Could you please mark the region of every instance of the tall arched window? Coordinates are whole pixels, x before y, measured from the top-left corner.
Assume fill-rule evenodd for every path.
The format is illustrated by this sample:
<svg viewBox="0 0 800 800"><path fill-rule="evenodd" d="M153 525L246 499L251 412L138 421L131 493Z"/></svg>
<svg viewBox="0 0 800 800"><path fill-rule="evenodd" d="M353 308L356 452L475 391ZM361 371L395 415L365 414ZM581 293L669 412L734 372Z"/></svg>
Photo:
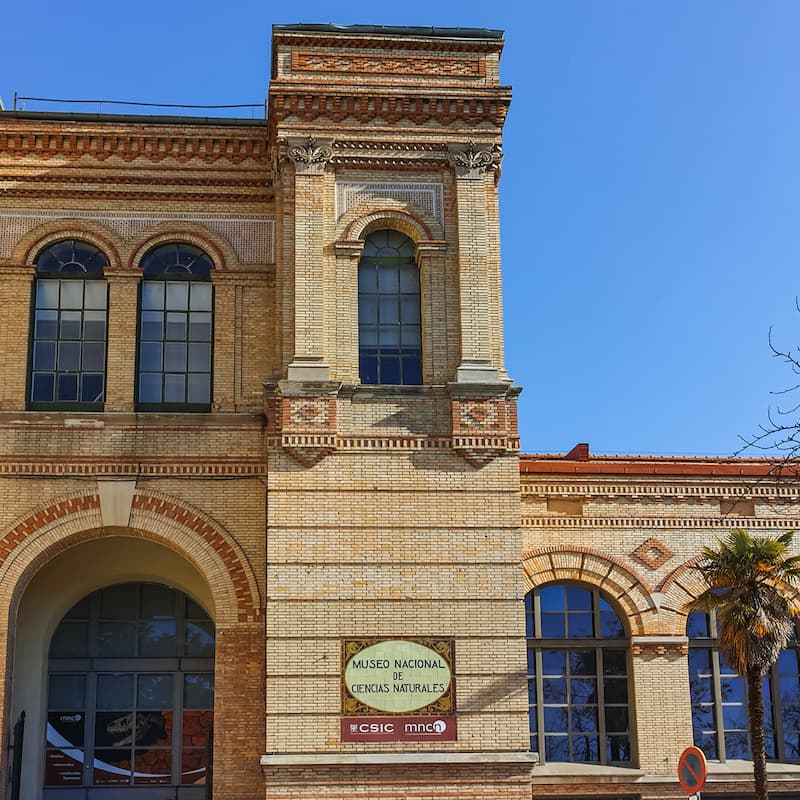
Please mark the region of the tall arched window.
<svg viewBox="0 0 800 800"><path fill-rule="evenodd" d="M173 242L157 246L148 252L141 261L144 278L141 288L137 389L137 409L144 410L209 411L211 406L213 314L213 295L210 275L213 264L209 256L199 248L182 242Z"/></svg>
<svg viewBox="0 0 800 800"><path fill-rule="evenodd" d="M213 718L214 626L206 612L182 592L159 584L129 582L99 590L80 601L64 617L51 638L49 654L44 792L45 798L62 796L55 787L88 787L87 798L104 798L104 787L129 787L131 800L165 796L140 787L164 786L185 787L177 796L191 800L205 799Z"/></svg>
<svg viewBox="0 0 800 800"><path fill-rule="evenodd" d="M687 634L689 638L689 672L694 742L712 760L751 759L747 713L746 681L731 668L717 646L717 628L715 616L701 612L692 612L687 618ZM800 668L798 644L796 639L791 646L782 652L777 662L762 681L765 712L765 742L767 759L788 762L800 762Z"/></svg>
<svg viewBox="0 0 800 800"><path fill-rule="evenodd" d="M360 379L363 384L394 384L417 385L422 383L422 375L419 271L414 260L414 244L409 238L394 230L381 230L369 235L366 239L358 271L358 298Z"/></svg>
<svg viewBox="0 0 800 800"><path fill-rule="evenodd" d="M531 750L539 753L543 762L571 762L605 764L627 764L631 763L630 690L628 675L629 644L621 618L599 590L572 584L553 584L532 590L526 597L526 624L528 644L528 683Z"/></svg>
<svg viewBox="0 0 800 800"><path fill-rule="evenodd" d="M104 253L92 244L74 239L65 239L46 246L36 257L32 330L29 364L29 409L95 410L103 408L105 387L107 328L107 285L102 273L108 262Z"/></svg>

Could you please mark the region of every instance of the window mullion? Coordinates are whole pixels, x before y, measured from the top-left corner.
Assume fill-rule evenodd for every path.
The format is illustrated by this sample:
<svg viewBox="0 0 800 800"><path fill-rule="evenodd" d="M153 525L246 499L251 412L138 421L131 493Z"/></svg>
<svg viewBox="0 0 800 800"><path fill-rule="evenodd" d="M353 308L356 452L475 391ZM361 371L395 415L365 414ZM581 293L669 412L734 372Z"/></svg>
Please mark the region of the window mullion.
<svg viewBox="0 0 800 800"><path fill-rule="evenodd" d="M712 685L714 704L714 716L717 735L717 743L719 759L722 763L726 761L725 741L721 689L720 665L719 660L719 652L716 645L716 639L714 639L715 645L711 651ZM714 622L712 618L711 625Z"/></svg>
<svg viewBox="0 0 800 800"><path fill-rule="evenodd" d="M598 744L599 752L599 763L603 764L607 764L606 751L606 732L605 709L604 683L603 647L597 647L595 651L596 655L595 661L596 665L597 694L598 708L598 726L599 740Z"/></svg>

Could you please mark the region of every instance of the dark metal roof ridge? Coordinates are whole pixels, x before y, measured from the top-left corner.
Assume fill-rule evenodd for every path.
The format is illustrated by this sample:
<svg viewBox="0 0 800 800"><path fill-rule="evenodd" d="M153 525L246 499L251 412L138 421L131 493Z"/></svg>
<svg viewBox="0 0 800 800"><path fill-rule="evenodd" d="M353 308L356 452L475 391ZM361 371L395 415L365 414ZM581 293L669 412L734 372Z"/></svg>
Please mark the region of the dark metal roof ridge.
<svg viewBox="0 0 800 800"><path fill-rule="evenodd" d="M268 121L264 119L158 115L118 114L110 114L60 111L21 111L5 110L0 112L0 122L5 119L40 120L85 122L115 122L145 124L227 126L232 127L265 127Z"/></svg>
<svg viewBox="0 0 800 800"><path fill-rule="evenodd" d="M337 25L330 23L299 23L297 24L274 24L272 28L273 32L317 32L396 36L411 36L445 38L485 39L503 40L504 31L497 29L479 28L407 26L363 25Z"/></svg>

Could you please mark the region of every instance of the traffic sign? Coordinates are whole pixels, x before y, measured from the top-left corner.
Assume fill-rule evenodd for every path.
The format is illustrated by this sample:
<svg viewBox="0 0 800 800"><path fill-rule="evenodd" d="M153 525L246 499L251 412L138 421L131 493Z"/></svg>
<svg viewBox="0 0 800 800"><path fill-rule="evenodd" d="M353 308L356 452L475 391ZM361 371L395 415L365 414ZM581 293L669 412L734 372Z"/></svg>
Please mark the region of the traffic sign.
<svg viewBox="0 0 800 800"><path fill-rule="evenodd" d="M707 775L707 763L705 755L698 747L690 746L683 751L678 762L678 776L681 787L689 794L695 794L699 792L705 783Z"/></svg>

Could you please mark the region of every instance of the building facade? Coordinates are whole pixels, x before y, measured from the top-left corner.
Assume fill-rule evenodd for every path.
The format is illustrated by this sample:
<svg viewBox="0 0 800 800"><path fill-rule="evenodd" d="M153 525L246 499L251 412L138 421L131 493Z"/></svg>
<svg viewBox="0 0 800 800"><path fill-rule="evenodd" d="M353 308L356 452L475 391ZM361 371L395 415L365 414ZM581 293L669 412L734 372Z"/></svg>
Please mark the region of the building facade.
<svg viewBox="0 0 800 800"><path fill-rule="evenodd" d="M0 119L0 720L3 755L0 788L27 800L139 800L381 798L680 797L674 768L680 750L696 738L712 757L712 791L747 794L746 738L738 717L743 701L700 618L688 621L682 605L699 589L689 567L703 546L732 524L779 531L793 526L794 486L765 481L763 462L592 458L582 446L564 457L518 455L516 389L504 366L497 193L509 91L498 79L503 36L496 30L275 26L267 121L3 112ZM775 783L788 797L798 771L790 652L775 679ZM24 743L13 733L24 711Z"/></svg>

